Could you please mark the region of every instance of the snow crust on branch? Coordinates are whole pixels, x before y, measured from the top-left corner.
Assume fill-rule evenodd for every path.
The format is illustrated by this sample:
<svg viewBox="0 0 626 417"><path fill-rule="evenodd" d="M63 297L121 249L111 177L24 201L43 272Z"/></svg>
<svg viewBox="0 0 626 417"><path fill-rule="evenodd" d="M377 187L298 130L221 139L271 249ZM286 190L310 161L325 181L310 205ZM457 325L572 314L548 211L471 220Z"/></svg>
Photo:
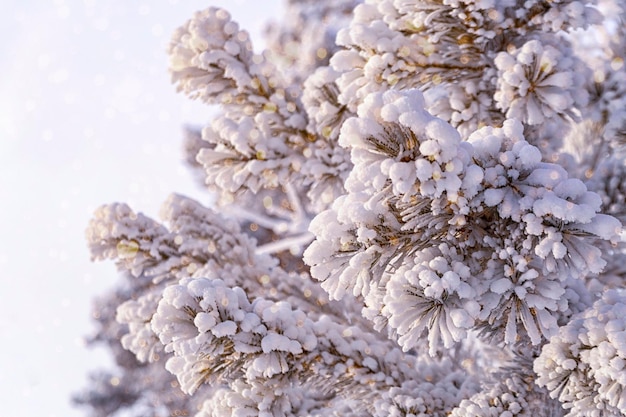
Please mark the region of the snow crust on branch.
<svg viewBox="0 0 626 417"><path fill-rule="evenodd" d="M497 90L494 95L496 105L504 111L507 118L514 118L532 125L540 124L556 116L568 116L577 119L579 114L578 110L587 104L588 94L586 90L577 87L583 83L585 77L585 67L578 65L577 61L571 58L571 51L562 52L556 47L549 45L544 45L538 40L527 41L521 48L511 48L511 52L499 52L494 61L499 74Z"/></svg>
<svg viewBox="0 0 626 417"><path fill-rule="evenodd" d="M540 150L525 142L521 124L513 120L505 122L502 128L484 127L462 142L457 131L444 121L429 114L424 108L424 99L417 90L378 92L366 98L356 117L345 122L339 141L342 146L349 147L354 168L346 182L346 194L312 221L311 229L317 238L305 252L304 259L311 267L311 272L334 299L340 299L347 293L363 297L374 319L380 315L400 337L398 341L406 351L417 346L423 333L428 333L430 354L434 356L441 343L445 349L463 339L467 329L479 328L489 333L502 333L506 344L514 344L522 337L537 345L557 331L557 323L568 310L567 291L578 288L571 280L601 271L605 264L600 252L594 245L596 239L616 241L622 226L615 218L598 213L602 200L579 180L570 178L559 165L542 162Z"/></svg>
<svg viewBox="0 0 626 417"><path fill-rule="evenodd" d="M243 401L231 404L235 409L248 408L253 404L259 414L283 415L306 398L316 407L332 398L344 396L364 383L382 387L415 372L407 362L393 360L398 357L388 345L388 341L374 339L355 326L347 328L332 322L327 315L315 320L309 319L305 312L294 309L285 301L274 302L259 297L250 302L240 287L229 288L220 279L190 278L165 289L151 326L167 350L175 355L167 361L166 368L177 376L183 390L192 395L200 385L206 383L226 386ZM345 380L344 393L323 385L329 378ZM288 385L288 391L279 388Z"/></svg>
<svg viewBox="0 0 626 417"><path fill-rule="evenodd" d="M244 265L250 264L255 256L255 241L248 236L242 233L238 224L233 220L226 219L189 198L174 194L163 204L161 212L162 218L169 228L140 213L133 212L127 204L117 203L100 207L95 213L86 233L93 259L114 259L121 270L127 271L142 281L147 277L156 283L191 275L203 267L213 267L219 264ZM271 257L259 258L259 263L273 264Z"/></svg>
<svg viewBox="0 0 626 417"><path fill-rule="evenodd" d="M550 2L539 0L521 2L517 1L420 1L368 0L355 8L352 23L338 33L337 41L345 50L337 52L330 61L333 68L342 73L337 82L342 92L340 99L354 111L370 93L392 89L418 88L428 91L429 109L435 114L457 127L465 137L482 124L492 125L501 123L505 117L517 117L519 112L529 112L534 123L541 123L536 116L543 109L547 112L564 112L569 99L558 95L554 83L579 99L576 103L584 106L584 91L577 88L579 82L567 82L563 74L546 81L548 73L542 74L539 68L552 59L525 63L538 78L529 80L545 87L528 98L518 95L506 80L516 85L515 77L525 81L524 74L515 75L504 62L510 51L524 49L522 44L535 34L544 42L561 45L559 32L586 27L601 20L591 1L566 1ZM565 70L576 61L569 50L559 66L551 61L552 68ZM574 72L569 75L580 82L580 75ZM515 101L514 110L508 110L510 101ZM497 88L506 90L494 97Z"/></svg>
<svg viewBox="0 0 626 417"><path fill-rule="evenodd" d="M609 290L587 310L574 316L547 344L543 346L541 353L534 363L534 369L538 376L537 384L548 389L552 398L557 398L569 412L566 416L617 416L626 414L626 376L624 370L626 358L626 324L623 319L626 312L626 296L623 290Z"/></svg>
<svg viewBox="0 0 626 417"><path fill-rule="evenodd" d="M261 70L253 61L254 56L248 32L239 30L238 24L232 20L230 15L225 9L210 8L195 13L193 18L175 32L170 48L170 69L173 82L178 84L178 89L195 98L211 101L216 94L218 99L229 96L235 98L243 94L245 90L253 88L253 75ZM263 79L257 79L258 84Z"/></svg>

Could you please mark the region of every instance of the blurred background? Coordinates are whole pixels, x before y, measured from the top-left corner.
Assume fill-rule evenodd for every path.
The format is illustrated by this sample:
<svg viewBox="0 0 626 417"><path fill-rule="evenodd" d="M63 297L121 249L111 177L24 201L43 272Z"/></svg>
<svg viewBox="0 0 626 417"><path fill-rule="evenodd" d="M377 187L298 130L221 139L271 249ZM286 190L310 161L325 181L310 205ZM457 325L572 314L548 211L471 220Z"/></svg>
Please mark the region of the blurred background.
<svg viewBox="0 0 626 417"><path fill-rule="evenodd" d="M85 417L85 411L72 407L70 397L86 385L88 371L107 366L111 362L106 351L87 349L83 340L93 332L90 320L92 298L115 284L118 275L112 263L91 264L83 233L96 206L120 200L155 218L161 203L173 191L204 201L210 200L196 185L182 163L182 128L185 124L202 125L210 118L211 110L176 93L168 78L166 47L172 32L196 11L213 5L227 8L242 27L250 31L258 51L263 45L261 32L268 19L280 20L282 12L281 0L163 0L151 1L117 0L100 1L92 0L3 0L0 9L4 17L0 33L0 239L0 417Z"/></svg>

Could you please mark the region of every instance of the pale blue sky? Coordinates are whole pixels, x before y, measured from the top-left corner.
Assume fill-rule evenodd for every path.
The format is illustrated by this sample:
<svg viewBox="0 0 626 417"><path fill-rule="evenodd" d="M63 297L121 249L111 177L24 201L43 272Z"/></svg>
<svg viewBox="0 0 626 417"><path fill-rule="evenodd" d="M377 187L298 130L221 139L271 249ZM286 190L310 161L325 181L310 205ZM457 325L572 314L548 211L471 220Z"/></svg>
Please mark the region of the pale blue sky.
<svg viewBox="0 0 626 417"><path fill-rule="evenodd" d="M204 198L180 163L181 126L186 123L203 123L210 115L205 107L176 94L168 79L165 47L171 33L196 10L213 5L226 6L245 29L257 34L266 18L280 17L281 1L228 0L170 0L148 1L116 0L63 0L43 1L5 0L0 7L4 20L0 32L0 191L2 195L0 210L0 367L1 417L75 417L87 415L83 411L70 408L69 396L85 385L88 371L108 364L107 352L84 349L81 339L93 329L89 319L91 298L116 284L117 275L112 263L90 264L83 233L93 210L100 204L124 200L138 210L156 216L160 204L170 192L186 193L200 199Z"/></svg>

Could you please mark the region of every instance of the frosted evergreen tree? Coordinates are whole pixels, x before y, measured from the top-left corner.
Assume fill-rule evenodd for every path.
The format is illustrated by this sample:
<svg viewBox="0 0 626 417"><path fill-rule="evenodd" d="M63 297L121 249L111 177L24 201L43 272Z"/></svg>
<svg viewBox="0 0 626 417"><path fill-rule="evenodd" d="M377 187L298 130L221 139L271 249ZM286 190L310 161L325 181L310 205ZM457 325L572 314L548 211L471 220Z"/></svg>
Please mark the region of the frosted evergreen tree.
<svg viewBox="0 0 626 417"><path fill-rule="evenodd" d="M119 202L98 208L86 234L93 258L115 260L124 281L94 304L98 329L92 341L110 347L118 368L92 374L93 385L75 398L95 415L216 416L626 416L626 249L622 224L626 219L626 40L625 7L620 1L474 0L289 0L284 25L273 24L267 29L268 50L255 54L249 35L224 10L212 7L194 14L171 38L169 70L177 90L220 111L207 127L187 130L184 145L188 164L217 202L210 208L181 195L172 195L164 204L159 222Z"/></svg>

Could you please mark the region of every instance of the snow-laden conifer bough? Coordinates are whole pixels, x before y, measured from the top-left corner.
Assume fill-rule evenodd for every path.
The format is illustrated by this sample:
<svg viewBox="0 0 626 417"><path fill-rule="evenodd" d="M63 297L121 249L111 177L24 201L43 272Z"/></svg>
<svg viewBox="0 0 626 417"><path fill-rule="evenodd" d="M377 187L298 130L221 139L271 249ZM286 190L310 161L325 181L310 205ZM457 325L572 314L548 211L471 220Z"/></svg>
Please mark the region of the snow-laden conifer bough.
<svg viewBox="0 0 626 417"><path fill-rule="evenodd" d="M523 0L289 0L284 25L269 25L267 50L256 54L248 37L222 8L201 10L174 33L169 49L172 80L179 91L220 110L208 127L187 130L184 145L189 166L218 202L212 208L175 193L164 204L160 223L118 202L98 208L86 232L93 259L114 259L122 274L122 283L96 301L94 316L98 327L92 342L107 345L116 357L117 369L92 374L93 384L75 398L95 416L501 416L626 416L626 248L623 237L626 188L626 6L619 1Z"/></svg>

